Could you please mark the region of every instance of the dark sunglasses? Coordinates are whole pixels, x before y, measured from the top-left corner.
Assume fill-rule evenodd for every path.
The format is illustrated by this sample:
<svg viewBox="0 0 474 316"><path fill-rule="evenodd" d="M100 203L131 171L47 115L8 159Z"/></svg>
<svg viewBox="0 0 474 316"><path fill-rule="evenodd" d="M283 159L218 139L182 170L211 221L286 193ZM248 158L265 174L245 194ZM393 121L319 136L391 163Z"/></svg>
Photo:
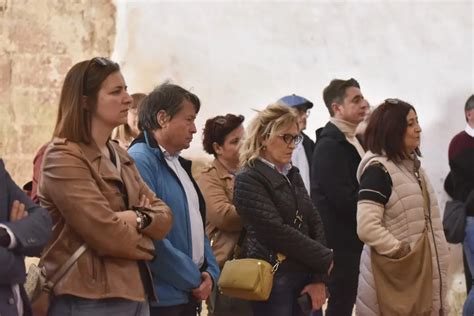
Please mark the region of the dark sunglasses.
<svg viewBox="0 0 474 316"><path fill-rule="evenodd" d="M109 59L104 57L96 57L90 60L90 64L93 63L104 67L110 65L116 65L116 63Z"/></svg>
<svg viewBox="0 0 474 316"><path fill-rule="evenodd" d="M97 65L101 67L114 66L118 68L119 68L118 64L111 60L107 58L103 57L95 57L91 59L90 59L87 65L83 79L83 87L85 90L86 84L86 82L89 70L92 64ZM85 95L85 91L83 91L84 96Z"/></svg>
<svg viewBox="0 0 474 316"><path fill-rule="evenodd" d="M298 145L303 139L303 138L300 134L293 136L295 135L289 134L284 134L280 135L277 135L277 136L282 138L285 143L289 145L290 145L293 141L295 145Z"/></svg>

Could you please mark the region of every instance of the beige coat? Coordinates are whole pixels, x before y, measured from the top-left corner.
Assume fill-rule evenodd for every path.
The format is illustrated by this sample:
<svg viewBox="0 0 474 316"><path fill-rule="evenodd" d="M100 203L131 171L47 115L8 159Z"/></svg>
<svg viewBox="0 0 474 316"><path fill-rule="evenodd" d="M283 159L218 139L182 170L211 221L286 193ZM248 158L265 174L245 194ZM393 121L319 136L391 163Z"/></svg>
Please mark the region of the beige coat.
<svg viewBox="0 0 474 316"><path fill-rule="evenodd" d="M214 159L211 166L205 169L197 181L206 202L206 232L210 240L211 246L219 266L222 268L224 264L232 255L235 246L237 242L242 229L242 225L240 217L237 213L233 201L234 178L218 160Z"/></svg>
<svg viewBox="0 0 474 316"><path fill-rule="evenodd" d="M385 206L368 200L359 201L357 213L357 231L360 239L365 243L361 258L358 291L356 303L356 314L364 316L380 315L372 272L370 251L372 246L378 253L388 256L394 255L399 249L402 241L409 243L412 249L423 233L425 223L423 206L424 202L423 194L413 171L413 163L410 159L397 164L389 161L384 157L377 156L368 151L360 163L357 175L359 180L365 168L373 162L377 161L383 164L388 171L393 183L391 196ZM433 286L433 306L432 315L438 315L441 308L440 297L441 292L443 310L446 316L448 308L446 297L447 291L448 249L442 226L438 204L434 191L424 170L419 169L426 182L431 202L431 211L432 221L438 255L436 255L435 246L431 233L429 236L432 256Z"/></svg>

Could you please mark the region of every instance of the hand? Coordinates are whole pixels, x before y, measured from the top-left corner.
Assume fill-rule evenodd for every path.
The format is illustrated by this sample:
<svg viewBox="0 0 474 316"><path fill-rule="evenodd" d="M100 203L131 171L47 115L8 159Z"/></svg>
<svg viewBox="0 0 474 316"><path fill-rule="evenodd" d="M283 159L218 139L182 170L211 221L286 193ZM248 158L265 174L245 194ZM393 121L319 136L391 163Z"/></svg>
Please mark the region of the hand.
<svg viewBox="0 0 474 316"><path fill-rule="evenodd" d="M151 206L149 199L145 196L147 195L142 195L140 199L139 205L137 206L141 207L150 208Z"/></svg>
<svg viewBox="0 0 474 316"><path fill-rule="evenodd" d="M300 294L308 293L311 298L312 304L312 311L317 310L321 308L324 304L326 301L326 288L324 283L313 283L306 285L303 289Z"/></svg>
<svg viewBox="0 0 474 316"><path fill-rule="evenodd" d="M192 290L192 294L194 297L198 302L204 300L206 300L209 296L211 292L212 288L212 279L209 273L208 272L204 272L202 273L201 274L201 279L202 281L199 287Z"/></svg>
<svg viewBox="0 0 474 316"><path fill-rule="evenodd" d="M11 211L10 214L10 221L12 222L23 219L24 218L28 216L28 212L25 209L25 204L21 203L17 200L15 200L12 205Z"/></svg>
<svg viewBox="0 0 474 316"><path fill-rule="evenodd" d="M116 212L117 217L133 227L137 227L137 216L135 212L135 211L130 210L126 210L121 212Z"/></svg>
<svg viewBox="0 0 474 316"><path fill-rule="evenodd" d="M390 257L394 259L399 259L409 254L411 250L410 244L408 242L404 241L402 241L400 246L398 250Z"/></svg>

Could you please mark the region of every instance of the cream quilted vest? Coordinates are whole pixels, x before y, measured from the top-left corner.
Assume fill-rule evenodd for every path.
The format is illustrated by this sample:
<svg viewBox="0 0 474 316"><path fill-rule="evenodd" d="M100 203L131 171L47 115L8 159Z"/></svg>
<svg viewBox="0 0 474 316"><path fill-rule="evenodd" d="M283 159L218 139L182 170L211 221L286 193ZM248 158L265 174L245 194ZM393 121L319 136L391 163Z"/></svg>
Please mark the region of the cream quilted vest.
<svg viewBox="0 0 474 316"><path fill-rule="evenodd" d="M382 224L397 240L409 242L412 248L421 235L425 224L423 206L424 202L422 192L413 171L413 162L408 159L397 165L383 157L367 152L360 163L357 175L359 180L366 167L376 161L382 163L390 174L393 183L391 195L383 213ZM437 199L430 182L423 169L419 169L426 181L431 203L431 213L435 244L430 231L429 236L432 256L433 274L433 308L432 315L438 315L442 305L444 314L447 315L448 308L446 297L447 291L448 249L442 226ZM371 264L370 247L365 243L361 257L358 290L356 305L356 315L365 316L380 315L374 283ZM369 210L373 207L380 207L373 203L361 201L358 205L358 211ZM357 227L362 232L373 229L372 227ZM440 297L442 297L443 305L440 304Z"/></svg>

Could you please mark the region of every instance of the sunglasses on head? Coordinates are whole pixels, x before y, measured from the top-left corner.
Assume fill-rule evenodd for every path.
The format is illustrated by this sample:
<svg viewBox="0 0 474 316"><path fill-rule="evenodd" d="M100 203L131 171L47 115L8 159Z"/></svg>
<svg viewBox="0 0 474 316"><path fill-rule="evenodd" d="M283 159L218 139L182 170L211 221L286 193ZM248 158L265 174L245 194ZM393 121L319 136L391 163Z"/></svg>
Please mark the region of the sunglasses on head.
<svg viewBox="0 0 474 316"><path fill-rule="evenodd" d="M116 63L109 59L104 57L93 57L95 58L91 59L90 63L94 63L96 64L104 67L110 65L116 65Z"/></svg>
<svg viewBox="0 0 474 316"><path fill-rule="evenodd" d="M384 101L386 103L395 105L400 103L400 100L395 98L389 98Z"/></svg>
<svg viewBox="0 0 474 316"><path fill-rule="evenodd" d="M224 116L219 116L221 117L217 117L214 121L215 124L221 125L225 125L227 122L227 118ZM243 116L242 115L238 115L237 117L242 120L243 120Z"/></svg>
<svg viewBox="0 0 474 316"><path fill-rule="evenodd" d="M83 78L83 84L84 90L86 86L86 81L92 64L97 65L101 67L114 66L118 68L118 64L111 60L107 58L103 57L95 57L91 59L90 59L87 65ZM84 93L83 93L85 96L85 90Z"/></svg>

